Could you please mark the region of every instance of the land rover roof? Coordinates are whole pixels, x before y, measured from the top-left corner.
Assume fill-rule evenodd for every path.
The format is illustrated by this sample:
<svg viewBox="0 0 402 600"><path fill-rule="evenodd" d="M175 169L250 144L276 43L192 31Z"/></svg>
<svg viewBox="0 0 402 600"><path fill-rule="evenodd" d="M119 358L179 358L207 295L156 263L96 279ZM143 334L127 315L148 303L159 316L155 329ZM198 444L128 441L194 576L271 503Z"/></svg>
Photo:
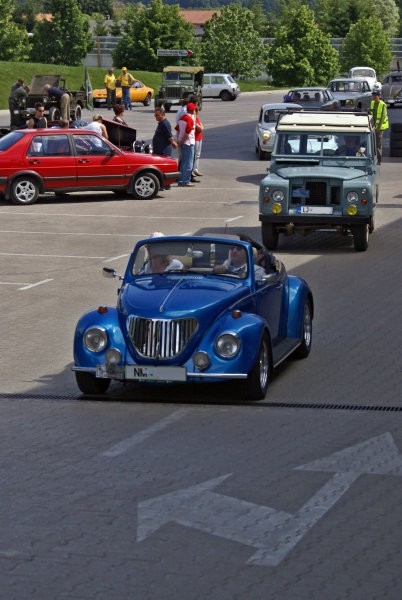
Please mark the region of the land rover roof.
<svg viewBox="0 0 402 600"><path fill-rule="evenodd" d="M342 112L326 112L322 111L312 112L285 113L281 115L277 126L277 130L293 130L302 129L306 131L331 132L345 132L346 128L350 132L355 131L359 133L369 132L373 129L371 116L366 114L361 114Z"/></svg>
<svg viewBox="0 0 402 600"><path fill-rule="evenodd" d="M204 71L204 67L194 66L168 66L163 68L163 73L170 72L178 72L195 73L202 72Z"/></svg>

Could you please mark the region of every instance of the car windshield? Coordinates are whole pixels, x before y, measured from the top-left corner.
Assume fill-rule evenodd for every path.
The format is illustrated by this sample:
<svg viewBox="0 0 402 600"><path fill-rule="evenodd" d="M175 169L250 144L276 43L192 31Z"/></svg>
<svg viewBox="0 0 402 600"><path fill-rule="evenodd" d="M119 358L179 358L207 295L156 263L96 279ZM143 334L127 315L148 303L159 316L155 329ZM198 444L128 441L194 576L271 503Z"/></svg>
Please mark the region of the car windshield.
<svg viewBox="0 0 402 600"><path fill-rule="evenodd" d="M367 134L363 133L358 135L354 134L349 134L327 133L324 135L317 133L304 133L292 134L283 132L277 135L277 140L276 153L293 156L308 155L337 156L353 156L362 157L366 155L367 151Z"/></svg>
<svg viewBox="0 0 402 600"><path fill-rule="evenodd" d="M4 151L8 149L18 142L23 136L24 135L20 132L16 131L13 131L0 138L0 151Z"/></svg>
<svg viewBox="0 0 402 600"><path fill-rule="evenodd" d="M169 274L176 273L185 274L194 273L218 276L226 276L238 278L247 278L249 270L249 259L246 247L232 240L221 242L187 240L183 241L156 238L155 240L141 245L137 249L131 265L131 275L140 276L158 274Z"/></svg>

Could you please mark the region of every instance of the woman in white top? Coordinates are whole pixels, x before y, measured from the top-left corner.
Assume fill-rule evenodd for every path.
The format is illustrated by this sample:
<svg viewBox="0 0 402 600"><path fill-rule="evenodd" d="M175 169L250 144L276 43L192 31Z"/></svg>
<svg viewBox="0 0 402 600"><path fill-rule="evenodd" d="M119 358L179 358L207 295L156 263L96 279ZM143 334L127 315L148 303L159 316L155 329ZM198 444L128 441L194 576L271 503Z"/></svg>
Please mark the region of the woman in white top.
<svg viewBox="0 0 402 600"><path fill-rule="evenodd" d="M108 135L106 127L103 123L102 120L102 116L99 114L95 114L93 117L93 121L84 128L91 131L94 131L105 138L108 139Z"/></svg>

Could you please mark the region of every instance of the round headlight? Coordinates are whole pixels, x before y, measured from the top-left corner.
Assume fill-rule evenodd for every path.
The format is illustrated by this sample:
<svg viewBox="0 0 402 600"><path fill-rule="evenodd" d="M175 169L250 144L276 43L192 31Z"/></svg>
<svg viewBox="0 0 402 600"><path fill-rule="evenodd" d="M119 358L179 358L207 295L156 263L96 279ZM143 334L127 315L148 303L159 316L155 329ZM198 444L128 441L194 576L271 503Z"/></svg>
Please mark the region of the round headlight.
<svg viewBox="0 0 402 600"><path fill-rule="evenodd" d="M352 204L347 207L347 214L351 216L353 216L357 214L357 209L356 205Z"/></svg>
<svg viewBox="0 0 402 600"><path fill-rule="evenodd" d="M282 205L278 203L274 203L272 206L272 212L276 214L278 214L282 212Z"/></svg>
<svg viewBox="0 0 402 600"><path fill-rule="evenodd" d="M347 201L351 203L355 203L358 202L358 193L355 191L351 191L350 193L349 191L346 197Z"/></svg>
<svg viewBox="0 0 402 600"><path fill-rule="evenodd" d="M284 199L284 194L282 190L274 190L272 194L272 198L274 202L282 202Z"/></svg>
<svg viewBox="0 0 402 600"><path fill-rule="evenodd" d="M109 364L119 364L121 360L122 356L120 351L115 348L111 348L106 351L105 355L106 361Z"/></svg>
<svg viewBox="0 0 402 600"><path fill-rule="evenodd" d="M230 333L224 333L217 338L215 345L215 347L217 354L224 358L231 358L235 356L239 352L241 343L237 335Z"/></svg>
<svg viewBox="0 0 402 600"><path fill-rule="evenodd" d="M83 338L84 343L88 350L95 352L100 352L104 350L107 344L108 339L107 334L105 329L100 327L94 327L87 330L84 335Z"/></svg>
<svg viewBox="0 0 402 600"><path fill-rule="evenodd" d="M207 352L203 351L199 351L194 354L193 358L193 362L196 367L201 370L204 370L209 366L210 362L210 358Z"/></svg>
<svg viewBox="0 0 402 600"><path fill-rule="evenodd" d="M262 138L264 142L267 142L271 137L271 133L267 131L263 133Z"/></svg>

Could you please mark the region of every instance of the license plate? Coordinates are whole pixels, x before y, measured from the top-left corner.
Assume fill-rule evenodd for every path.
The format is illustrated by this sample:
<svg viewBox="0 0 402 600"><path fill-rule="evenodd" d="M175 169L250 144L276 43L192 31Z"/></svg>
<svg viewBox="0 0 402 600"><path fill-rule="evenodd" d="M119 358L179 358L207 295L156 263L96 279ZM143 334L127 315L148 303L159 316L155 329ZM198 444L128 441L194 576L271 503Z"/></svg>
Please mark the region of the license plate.
<svg viewBox="0 0 402 600"><path fill-rule="evenodd" d="M297 209L297 213L300 214L323 215L329 215L333 214L333 207L321 206L298 206Z"/></svg>
<svg viewBox="0 0 402 600"><path fill-rule="evenodd" d="M130 379L144 381L187 381L187 373L185 367L173 366L150 366L126 365L125 372L126 379Z"/></svg>
<svg viewBox="0 0 402 600"><path fill-rule="evenodd" d="M96 378L109 378L124 379L124 367L116 365L108 365L108 367L105 365L97 365L96 370Z"/></svg>
<svg viewBox="0 0 402 600"><path fill-rule="evenodd" d="M102 98L96 98L95 101L99 103L105 103L106 101L106 99Z"/></svg>

